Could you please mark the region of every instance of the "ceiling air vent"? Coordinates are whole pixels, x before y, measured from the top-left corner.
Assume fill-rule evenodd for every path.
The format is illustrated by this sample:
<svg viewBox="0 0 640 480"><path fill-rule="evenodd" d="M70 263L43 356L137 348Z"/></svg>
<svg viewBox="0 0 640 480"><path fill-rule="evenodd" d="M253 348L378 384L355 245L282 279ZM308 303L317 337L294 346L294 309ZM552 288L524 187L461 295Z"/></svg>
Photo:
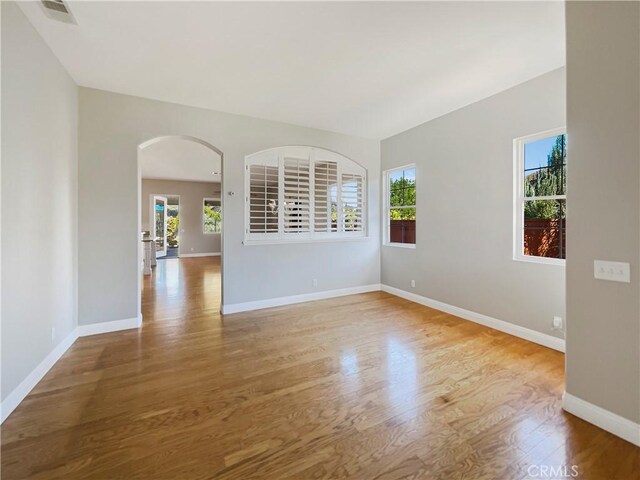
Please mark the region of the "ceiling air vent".
<svg viewBox="0 0 640 480"><path fill-rule="evenodd" d="M77 23L74 17L69 8L68 4L61 0L41 0L41 4L43 8L44 12L49 18L66 23L75 24Z"/></svg>

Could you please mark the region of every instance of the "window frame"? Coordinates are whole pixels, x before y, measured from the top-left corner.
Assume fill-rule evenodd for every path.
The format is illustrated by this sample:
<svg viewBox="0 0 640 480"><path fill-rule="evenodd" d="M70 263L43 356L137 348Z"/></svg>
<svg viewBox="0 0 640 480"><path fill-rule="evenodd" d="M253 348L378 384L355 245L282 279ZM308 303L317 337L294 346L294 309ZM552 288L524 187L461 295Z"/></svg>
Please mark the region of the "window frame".
<svg viewBox="0 0 640 480"><path fill-rule="evenodd" d="M404 206L400 208L415 208L416 214L416 242L412 244L408 243L390 242L390 212L392 208L390 204L390 177L394 172L407 170L412 168L416 170L416 178L417 176L417 167L416 163L411 163L402 166L396 167L383 171L382 179L383 183L382 189L384 201L383 210L383 246L411 249L415 249L418 242L417 223L418 215L417 200L418 196L417 189L417 177L415 182L416 194L416 203L413 207L409 206Z"/></svg>
<svg viewBox="0 0 640 480"><path fill-rule="evenodd" d="M222 211L222 201L221 197L203 197L202 204L201 204L203 209L202 212L202 233L205 235L221 235L222 231L222 220L220 223L220 231L211 232L207 232L205 229L206 220L206 216L204 212L205 202L208 201L214 201L219 202L219 206Z"/></svg>
<svg viewBox="0 0 640 480"><path fill-rule="evenodd" d="M293 146L275 147L245 156L244 185L245 189L244 202L244 246L257 245L328 242L359 241L368 238L368 170L357 162L341 154L320 147L302 146ZM286 232L284 224L284 214L278 209L278 227L276 232L250 232L250 199L251 183L250 166L255 165L263 165L278 166L278 205L283 205L285 196L284 187L284 157L302 159L308 158L309 164L309 201L310 217L309 222L310 228L308 232ZM315 168L316 162L337 162L336 192L337 215L337 231L315 231ZM342 202L343 174L354 174L362 177L362 231L342 231L343 225L343 206Z"/></svg>
<svg viewBox="0 0 640 480"><path fill-rule="evenodd" d="M513 177L513 260L523 262L549 265L562 266L566 266L566 259L528 255L524 255L524 204L526 200L530 201L539 200L564 200L566 209L566 190L564 195L557 195L533 197L525 197L524 184L525 145L537 141L566 134L566 127L563 126L540 132L520 137L513 140ZM567 172L570 169L567 163Z"/></svg>

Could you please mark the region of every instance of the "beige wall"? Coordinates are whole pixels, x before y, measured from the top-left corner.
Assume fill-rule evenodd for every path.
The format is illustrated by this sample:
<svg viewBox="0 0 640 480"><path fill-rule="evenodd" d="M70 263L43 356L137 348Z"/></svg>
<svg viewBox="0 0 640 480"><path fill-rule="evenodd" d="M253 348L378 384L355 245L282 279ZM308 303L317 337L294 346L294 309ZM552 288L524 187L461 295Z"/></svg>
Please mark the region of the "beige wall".
<svg viewBox="0 0 640 480"><path fill-rule="evenodd" d="M180 237L179 254L219 253L221 245L221 234L203 234L203 198L208 197L220 198L220 183L180 181L149 179L142 179L141 213L142 231L149 230L149 219L152 194L179 195L179 204Z"/></svg>
<svg viewBox="0 0 640 480"><path fill-rule="evenodd" d="M140 220L137 157L138 145L151 139L166 135L186 135L196 137L220 149L224 154L223 168L224 252L223 303L227 305L380 283L379 142L320 130L90 89L80 87L79 173L79 324L88 324L136 317L140 310L137 284L139 277L137 240ZM369 180L368 238L352 241L244 246L244 156L281 145L312 145L336 151L352 158L367 169ZM108 250L117 251L119 255L104 255Z"/></svg>
<svg viewBox="0 0 640 480"><path fill-rule="evenodd" d="M565 125L565 71L559 69L486 99L382 141L382 168L387 169L416 162L417 196L416 249L382 246L382 283L546 334L561 337L561 332L551 330L553 315L565 316L565 272L563 266L530 263L513 260L513 164L513 139ZM411 289L410 280L416 280L416 287Z"/></svg>
<svg viewBox="0 0 640 480"><path fill-rule="evenodd" d="M567 209L571 219L568 223L567 294L567 352L566 391L572 395L636 422L640 422L640 104L640 4L636 2L566 2L567 37L567 114L569 165ZM593 274L593 262L597 259L631 263L631 284L595 280Z"/></svg>
<svg viewBox="0 0 640 480"><path fill-rule="evenodd" d="M76 325L77 283L77 126L78 88L14 2L1 2L2 71L2 186L2 293L2 356L1 387L3 400L64 340L72 333Z"/></svg>

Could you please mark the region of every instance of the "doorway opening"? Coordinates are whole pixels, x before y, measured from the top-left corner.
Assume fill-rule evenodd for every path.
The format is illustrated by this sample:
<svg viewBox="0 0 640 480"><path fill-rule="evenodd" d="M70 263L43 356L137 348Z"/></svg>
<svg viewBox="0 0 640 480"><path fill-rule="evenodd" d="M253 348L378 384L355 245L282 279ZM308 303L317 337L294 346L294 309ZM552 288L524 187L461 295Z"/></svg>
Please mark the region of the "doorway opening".
<svg viewBox="0 0 640 480"><path fill-rule="evenodd" d="M152 232L150 236L155 244L155 255L156 259L166 259L179 257L179 249L180 237L179 232L180 218L179 213L180 199L180 195L160 194L152 194L150 197L151 203L149 217L154 219L151 223Z"/></svg>
<svg viewBox="0 0 640 480"><path fill-rule="evenodd" d="M141 311L146 322L151 319L162 305L175 305L177 297L187 298L195 293L188 291L198 285L199 293L205 295L205 305L219 314L222 305L223 245L224 200L222 194L222 152L208 143L194 137L176 136L156 137L138 147L139 212L141 239L140 253L139 298Z"/></svg>

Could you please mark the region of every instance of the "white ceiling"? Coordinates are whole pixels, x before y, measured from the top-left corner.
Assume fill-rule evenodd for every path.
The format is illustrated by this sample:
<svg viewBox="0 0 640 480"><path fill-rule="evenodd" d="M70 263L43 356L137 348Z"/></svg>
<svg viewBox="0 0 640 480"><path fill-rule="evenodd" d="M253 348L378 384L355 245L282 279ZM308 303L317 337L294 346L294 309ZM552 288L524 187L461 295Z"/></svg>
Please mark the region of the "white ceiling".
<svg viewBox="0 0 640 480"><path fill-rule="evenodd" d="M69 25L46 18L36 1L20 4L23 10L79 85L374 138L385 138L564 65L564 2L281 2L68 2L79 25Z"/></svg>
<svg viewBox="0 0 640 480"><path fill-rule="evenodd" d="M221 160L220 155L207 147L193 141L180 138L167 138L151 144L139 150L139 156L142 178L150 178L192 181L221 182ZM213 176L212 172L219 172Z"/></svg>

